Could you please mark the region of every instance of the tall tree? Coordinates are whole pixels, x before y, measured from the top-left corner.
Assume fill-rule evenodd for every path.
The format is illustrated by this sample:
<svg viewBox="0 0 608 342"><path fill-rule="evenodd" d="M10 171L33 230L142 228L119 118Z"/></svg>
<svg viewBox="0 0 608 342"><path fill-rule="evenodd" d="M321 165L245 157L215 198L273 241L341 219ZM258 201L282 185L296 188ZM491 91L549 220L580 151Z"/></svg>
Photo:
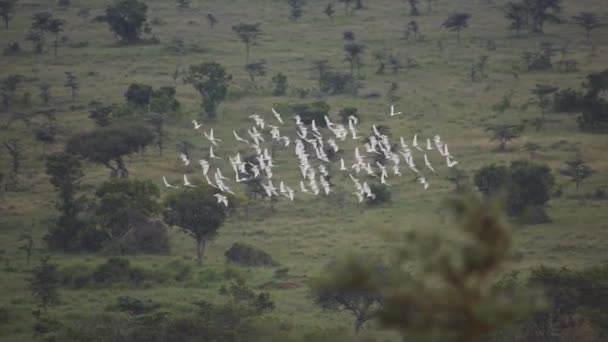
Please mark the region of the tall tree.
<svg viewBox="0 0 608 342"><path fill-rule="evenodd" d="M5 23L5 29L8 30L9 28L9 21L13 18L15 10L15 6L18 1L19 0L0 0L0 17L2 17Z"/></svg>
<svg viewBox="0 0 608 342"><path fill-rule="evenodd" d="M121 43L128 45L136 43L140 40L140 36L143 26L147 19L147 13L148 7L145 2L137 0L115 0L114 3L106 8L106 19L111 31L114 33Z"/></svg>
<svg viewBox="0 0 608 342"><path fill-rule="evenodd" d="M591 31L598 28L602 26L603 24L600 17L596 14L591 12L581 12L572 18L573 22L580 26L585 30L586 36L588 41L590 41L590 37Z"/></svg>
<svg viewBox="0 0 608 342"><path fill-rule="evenodd" d="M516 32L516 36L520 36L521 29L524 29L527 24L528 15L526 7L523 3L514 1L509 1L505 6L503 10L506 19L510 20L509 30L513 30Z"/></svg>
<svg viewBox="0 0 608 342"><path fill-rule="evenodd" d="M261 23L249 24L242 23L233 26L232 29L233 31L241 41L241 42L245 44L246 50L246 64L249 63L250 49L253 46L257 45L258 38L261 36L262 32L260 28Z"/></svg>
<svg viewBox="0 0 608 342"><path fill-rule="evenodd" d="M156 137L156 144L158 148L160 156L163 154L164 143L168 134L167 133L165 128L166 120L167 122L165 114L154 112L148 112L146 116L146 121L153 129L155 133Z"/></svg>
<svg viewBox="0 0 608 342"><path fill-rule="evenodd" d="M572 160L566 161L566 167L560 171L561 174L566 176L570 178L573 183L575 183L576 189L577 191L581 183L586 179L595 173L595 172L581 157L577 157Z"/></svg>
<svg viewBox="0 0 608 342"><path fill-rule="evenodd" d="M344 50L346 54L345 61L349 61L350 67L350 74L353 78L354 69L357 68L357 75L359 75L360 68L361 62L361 56L364 51L364 45L356 42L350 42L344 45Z"/></svg>
<svg viewBox="0 0 608 342"><path fill-rule="evenodd" d="M217 110L221 102L226 99L229 83L232 79L232 75L226 73L224 67L217 63L212 62L210 63L204 63L190 66L184 78L184 82L191 85L198 92L202 99L202 108L211 120L217 118Z"/></svg>
<svg viewBox="0 0 608 342"><path fill-rule="evenodd" d="M441 25L451 31L457 32L457 40L460 44L460 33L462 29L468 27L468 20L470 19L471 15L467 13L457 13L449 16L444 23Z"/></svg>
<svg viewBox="0 0 608 342"><path fill-rule="evenodd" d="M61 19L53 18L49 20L48 25L47 31L53 34L55 37L53 44L54 50L54 57L57 57L59 44L59 34L63 31L63 27L65 23L65 21Z"/></svg>
<svg viewBox="0 0 608 342"><path fill-rule="evenodd" d="M46 174L50 176L50 182L56 189L59 193L60 201L58 207L64 217L75 217L79 210L80 205L76 199L76 193L80 184L80 180L83 176L81 161L76 156L64 152L60 152L47 157L46 164Z"/></svg>
<svg viewBox="0 0 608 342"><path fill-rule="evenodd" d="M165 220L168 224L178 226L196 240L197 263L201 265L203 260L206 244L211 239L217 235L217 232L224 222L226 218L226 209L224 205L218 202L214 196L215 193L212 188L202 185L195 188L189 189L171 194L165 199L165 210L163 215Z"/></svg>

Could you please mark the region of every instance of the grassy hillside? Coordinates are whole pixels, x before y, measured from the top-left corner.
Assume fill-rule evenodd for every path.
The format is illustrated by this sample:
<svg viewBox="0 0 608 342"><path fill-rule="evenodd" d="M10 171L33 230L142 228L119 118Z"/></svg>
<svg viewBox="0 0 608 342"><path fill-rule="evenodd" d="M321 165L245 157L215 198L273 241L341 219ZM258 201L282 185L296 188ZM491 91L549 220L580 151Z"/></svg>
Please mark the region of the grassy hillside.
<svg viewBox="0 0 608 342"><path fill-rule="evenodd" d="M438 1L430 14L421 3L422 16L411 18L403 0L364 0L365 9L347 13L339 2L335 4L336 14L332 21L322 13L327 1L307 0L302 19L289 22L287 2L275 0L196 0L189 11L180 14L173 1L148 0L148 14L153 34L161 43L120 47L105 23L93 23L94 16L102 15L109 1L73 1L66 10L41 0L20 0L9 28L0 35L0 46L19 41L24 53L0 58L0 79L16 73L27 77L19 88L17 99L28 91L31 95L31 106L16 105L7 113L0 113L0 123L5 124L14 113L33 113L44 107L38 97L38 85L44 81L52 85L50 107L56 108L60 141L48 151L59 151L70 134L93 128L88 107L89 102L122 103L128 85L137 82L154 86L173 85L172 72L196 63L217 61L233 75L228 98L220 107L217 122L203 122L226 142L220 149L224 157L240 150L232 138L232 130L243 130L254 124L248 117L255 112L272 121L272 105L316 101L312 94L300 99L297 91L318 87L312 60L327 59L332 68L345 71L342 32L353 31L357 41L365 44L360 95L325 96L334 119L340 109L351 105L359 109L362 131L369 132L373 123L390 126L393 136L409 139L416 133L425 138L440 134L460 163L458 167L470 174L486 165L531 158L523 148L528 141L541 145L535 160L551 166L564 190L563 196L550 199L548 210L552 223L515 227L516 252L511 268L522 270L541 264L576 268L608 262L607 201L590 200L588 194L607 185L606 135L586 133L577 128L576 114L548 113L545 128L537 132L529 125L521 137L508 145L508 152L498 152L486 129L489 124L518 123L541 116L536 105L520 108L534 96L530 92L537 83L579 89L587 74L604 70L608 56L608 30L602 27L592 32L593 49L586 41L583 29L571 23L547 24L543 35L523 33L518 39L511 34L500 8L505 1ZM153 298L169 311L188 312L195 298L215 298L225 271L240 273L256 286L272 279L275 268L249 269L224 264L224 252L235 242L246 242L268 252L295 276L312 276L333 258L351 252L381 252L390 244L381 233L388 230L439 229L449 234L450 223L443 211L442 202L454 189L446 178L448 170L440 157L432 159L439 172L428 176L431 187L425 192L410 173L391 184L392 202L373 209L359 204L350 193L347 175L336 177L339 189L347 193L345 207L338 208L335 197L314 197L300 193L294 202L281 200L272 212L267 205L257 204L248 220L240 210L231 216L207 250L205 264L187 284L171 281L133 289L61 290L62 304L53 310L61 321L102 310L118 296L130 295ZM19 237L23 233L31 234L36 242L33 263L48 252L42 239L55 212L56 194L45 173L43 147L22 122L16 121L0 132L2 142L16 137L26 149L17 190L0 193L0 257L5 267L0 272L0 307L10 308L10 324L0 326L0 340L19 341L31 339L33 301L26 286L29 275ZM170 120L168 148L162 157L153 149L131 158L128 165L131 178L151 180L162 187L162 175L176 182L188 171L193 179L202 179L195 169L183 170L175 144L183 138L194 143L193 160L206 157L208 145L201 132L193 130L189 120L199 117L199 97L191 87L178 80L177 93L183 112ZM305 327L350 326L349 316L322 311L312 303L306 286L295 289L270 291L278 306L272 315ZM50 9L66 22L57 58L50 52L34 55L24 37L34 13ZM172 273L176 263L195 264L195 242L177 230L170 231L170 255L129 255L131 263L162 275ZM521 57L523 51L536 51L542 42L553 42L556 49L568 44L566 57L578 61L578 71L566 73L556 71L524 72ZM233 24L260 22L263 35L251 52L251 61L267 61L267 76L258 78L254 87L244 69L245 48L232 31ZM413 58L419 66L408 71L377 76L373 50L388 49L403 61ZM578 153L598 172L582 184L579 190L556 172ZM52 260L61 267L92 268L108 259L108 253L75 255L52 253ZM300 175L291 148L278 151L276 175L295 188ZM602 13L607 10L601 0L564 1L564 19L583 11ZM470 26L462 31L459 45L454 34L440 25L453 12L471 13ZM106 168L86 163L83 193L90 193L110 175ZM271 77L280 71L289 78L288 97L271 96ZM469 76L470 65L487 54L486 78L472 83ZM405 24L415 18L425 41L403 40ZM81 83L76 102L72 104L69 89L65 88L65 72L73 72ZM387 92L392 82L398 83L396 107L405 114L390 118ZM513 107L500 114L491 108L511 91ZM10 157L4 148L0 154L0 173L9 174ZM218 18L218 24L210 30L205 16L209 11ZM174 50L178 38L184 42L182 52ZM77 15L83 8L91 9L88 17ZM350 151L354 146L350 141L342 147ZM226 159L218 165L228 170ZM295 136L295 128L284 130ZM489 41L497 47L488 51Z"/></svg>

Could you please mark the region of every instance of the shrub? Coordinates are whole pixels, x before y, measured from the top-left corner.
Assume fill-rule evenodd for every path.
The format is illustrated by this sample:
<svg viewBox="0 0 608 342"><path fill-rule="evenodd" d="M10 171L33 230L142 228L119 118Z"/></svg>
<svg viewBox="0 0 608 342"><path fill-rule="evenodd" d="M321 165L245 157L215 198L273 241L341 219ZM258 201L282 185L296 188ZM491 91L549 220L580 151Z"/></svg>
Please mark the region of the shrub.
<svg viewBox="0 0 608 342"><path fill-rule="evenodd" d="M329 116L329 112L330 108L329 104L323 101L317 101L319 102L309 103L295 104L290 106L290 112L297 113L299 114L303 123L308 125L312 124L312 120L315 120L317 127L326 127L325 116Z"/></svg>
<svg viewBox="0 0 608 342"><path fill-rule="evenodd" d="M167 228L162 222L157 220L154 221L144 218L130 229L120 240L120 244L123 251L130 253L142 252L151 253L167 253L169 250L169 246Z"/></svg>
<svg viewBox="0 0 608 342"><path fill-rule="evenodd" d="M279 73L272 77L272 81L274 86L273 93L274 96L282 96L286 94L287 87L288 85L287 81L287 77L282 73Z"/></svg>
<svg viewBox="0 0 608 342"><path fill-rule="evenodd" d="M117 303L112 308L118 311L126 312L132 315L139 315L151 312L157 309L162 305L149 299L143 300L136 298L128 296L122 296L117 298Z"/></svg>
<svg viewBox="0 0 608 342"><path fill-rule="evenodd" d="M332 95L338 95L346 93L350 91L354 85L353 78L350 74L346 73L336 72L330 71L326 71L321 75L320 82L320 90L324 93Z"/></svg>
<svg viewBox="0 0 608 342"><path fill-rule="evenodd" d="M269 254L264 251L250 245L245 244L241 243L235 243L225 252L225 256L228 261L240 264L246 266L276 266L277 264Z"/></svg>
<svg viewBox="0 0 608 342"><path fill-rule="evenodd" d="M557 92L554 95L553 108L555 112L579 112L583 110L585 102L583 96L582 92L576 91L572 89L568 88Z"/></svg>
<svg viewBox="0 0 608 342"><path fill-rule="evenodd" d="M369 205L377 205L385 203L390 202L391 198L391 193L387 185L380 184L371 184L370 187L371 192L376 196L372 197L367 197L366 200Z"/></svg>

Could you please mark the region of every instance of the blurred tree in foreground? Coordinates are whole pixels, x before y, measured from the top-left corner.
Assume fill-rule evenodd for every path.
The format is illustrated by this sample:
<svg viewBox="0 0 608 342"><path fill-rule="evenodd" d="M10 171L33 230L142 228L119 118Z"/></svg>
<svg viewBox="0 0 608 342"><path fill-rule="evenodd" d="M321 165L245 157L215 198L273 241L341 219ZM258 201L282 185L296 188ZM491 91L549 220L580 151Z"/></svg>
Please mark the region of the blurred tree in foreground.
<svg viewBox="0 0 608 342"><path fill-rule="evenodd" d="M376 292L381 296L383 304L372 314L382 326L397 330L405 340L422 341L482 341L493 332L530 312L535 302L526 292L519 292L511 288L495 286L496 275L509 259L511 243L510 233L496 201L486 201L472 194L449 202L458 231L458 238L435 232L411 232L406 235L405 244L395 247L386 272L377 272L377 267L372 267L368 258L354 258L338 271L334 271L321 281L313 282L313 290L322 289L355 293L360 292ZM411 276L407 270L410 262L416 262L415 271Z"/></svg>

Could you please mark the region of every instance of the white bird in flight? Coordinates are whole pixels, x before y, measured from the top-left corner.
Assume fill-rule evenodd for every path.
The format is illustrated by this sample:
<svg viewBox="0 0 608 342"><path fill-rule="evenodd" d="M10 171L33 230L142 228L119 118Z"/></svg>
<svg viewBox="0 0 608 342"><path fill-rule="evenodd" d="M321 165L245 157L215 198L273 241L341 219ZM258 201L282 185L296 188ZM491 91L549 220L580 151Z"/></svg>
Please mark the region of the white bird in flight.
<svg viewBox="0 0 608 342"><path fill-rule="evenodd" d="M186 154L182 153L180 154L180 158L184 164L184 166L188 166L190 164L190 160L188 158Z"/></svg>
<svg viewBox="0 0 608 342"><path fill-rule="evenodd" d="M222 203L226 206L224 207L228 207L228 201L226 196L220 194L216 194L214 195L217 199L217 203Z"/></svg>
<svg viewBox="0 0 608 342"><path fill-rule="evenodd" d="M202 123L198 123L198 121L196 120L192 120L192 122L194 126L194 128L198 130L199 128L203 126L203 124Z"/></svg>
<svg viewBox="0 0 608 342"><path fill-rule="evenodd" d="M213 151L213 146L210 146L209 155L210 158L217 159L222 159L222 158L215 155Z"/></svg>
<svg viewBox="0 0 608 342"><path fill-rule="evenodd" d="M204 133L205 136L213 145L218 146L217 142L220 141L221 143L221 140L214 137L214 133L213 128L211 128L209 133L205 132Z"/></svg>
<svg viewBox="0 0 608 342"><path fill-rule="evenodd" d="M191 184L189 180L188 179L186 174L184 174L183 177L184 182L184 186L189 187L196 187L195 185Z"/></svg>
<svg viewBox="0 0 608 342"><path fill-rule="evenodd" d="M403 113L400 112L395 112L394 110L395 106L393 105L392 104L390 108L391 108L390 116L393 116L398 115Z"/></svg>
<svg viewBox="0 0 608 342"><path fill-rule="evenodd" d="M283 121L280 114L273 108L271 108L274 115L278 122L279 121L282 125L283 123Z"/></svg>
<svg viewBox="0 0 608 342"><path fill-rule="evenodd" d="M233 130L233 134L236 140L242 142L246 144L249 144L249 141L239 136L236 132L236 131Z"/></svg>
<svg viewBox="0 0 608 342"><path fill-rule="evenodd" d="M169 188L173 188L177 189L178 187L179 186L172 185L168 182L165 176L163 176L163 181L165 186Z"/></svg>
<svg viewBox="0 0 608 342"><path fill-rule="evenodd" d="M424 157L425 164L431 171L436 172L433 168L431 164L428 159L427 155L425 152Z"/></svg>

